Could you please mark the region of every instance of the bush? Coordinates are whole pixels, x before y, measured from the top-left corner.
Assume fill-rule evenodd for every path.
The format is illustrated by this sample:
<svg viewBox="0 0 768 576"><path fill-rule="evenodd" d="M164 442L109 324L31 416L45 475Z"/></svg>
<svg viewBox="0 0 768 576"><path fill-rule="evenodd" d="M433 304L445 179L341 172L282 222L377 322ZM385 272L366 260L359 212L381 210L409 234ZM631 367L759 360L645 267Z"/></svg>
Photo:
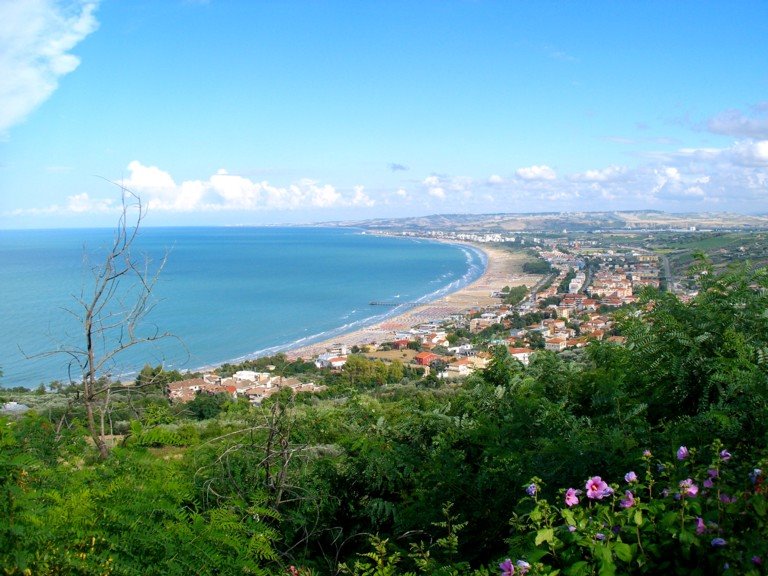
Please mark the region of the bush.
<svg viewBox="0 0 768 576"><path fill-rule="evenodd" d="M511 556L521 558L531 565L529 574L569 574L573 575L602 574L712 574L730 570L735 574L762 574L762 563L768 559L768 489L760 462L752 462L746 470L732 461L731 454L716 441L709 450L710 458L698 458L695 450L680 446L675 460L657 461L648 450L642 455L643 476L628 470L622 482L609 485L598 476L588 479L583 490L571 488L561 490L562 505L556 506L538 497L542 487L539 478L533 478L526 487L527 496L520 504L528 509L510 520L515 533L509 540Z"/></svg>

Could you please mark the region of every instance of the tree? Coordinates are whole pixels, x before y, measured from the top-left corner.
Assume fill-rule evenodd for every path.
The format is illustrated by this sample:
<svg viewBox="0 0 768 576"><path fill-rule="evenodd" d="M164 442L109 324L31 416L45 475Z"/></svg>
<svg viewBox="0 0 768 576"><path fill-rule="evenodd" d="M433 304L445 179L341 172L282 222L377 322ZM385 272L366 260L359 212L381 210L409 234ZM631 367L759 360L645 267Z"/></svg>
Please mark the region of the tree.
<svg viewBox="0 0 768 576"><path fill-rule="evenodd" d="M223 409L224 404L229 400L228 396L223 393L213 394L201 392L196 395L194 399L185 405L185 412L189 413L198 420L204 420L216 417Z"/></svg>
<svg viewBox="0 0 768 576"><path fill-rule="evenodd" d="M161 364L155 367L148 364L142 368L135 381L136 386L141 387L152 386L162 391L170 383L183 380L184 376L177 370L166 371Z"/></svg>
<svg viewBox="0 0 768 576"><path fill-rule="evenodd" d="M529 345L532 349L545 349L545 340L540 331L530 331L527 336Z"/></svg>
<svg viewBox="0 0 768 576"><path fill-rule="evenodd" d="M512 305L516 305L520 303L528 294L528 287L524 285L516 286L512 288L505 287L505 290L503 290L503 300L505 304Z"/></svg>
<svg viewBox="0 0 768 576"><path fill-rule="evenodd" d="M716 435L725 441L764 437L765 410L768 405L768 364L765 360L768 356L768 268L753 268L747 263L735 264L716 274L708 260L701 258L691 271L700 287L698 294L687 303L672 294L648 290L641 295L641 314L628 312L620 325L627 337L627 347L631 354L628 363L636 368L629 373L629 385L638 399L648 404L648 416L651 423L669 427L675 424L695 429L698 441L706 435Z"/></svg>
<svg viewBox="0 0 768 576"><path fill-rule="evenodd" d="M490 385L506 387L510 385L514 376L522 371L522 364L509 354L508 349L504 346L495 346L492 351L492 358L489 364L481 373L482 379Z"/></svg>
<svg viewBox="0 0 768 576"><path fill-rule="evenodd" d="M74 296L75 305L66 311L76 318L80 327L79 338L75 343L64 345L43 355L63 355L69 358L68 367L71 383L81 378L82 392L78 397L85 409L87 429L103 460L110 451L106 442L105 420L109 414L111 394L137 388L113 382L110 375L117 366L118 359L128 349L170 337L169 333L159 331L156 327L143 332L143 322L156 304L153 295L155 284L165 264L165 257L153 270L148 258L136 258L132 250L146 212L139 196L122 186L121 212L113 240L100 262L92 266L90 285L82 289L79 295ZM98 413L100 422L95 421Z"/></svg>

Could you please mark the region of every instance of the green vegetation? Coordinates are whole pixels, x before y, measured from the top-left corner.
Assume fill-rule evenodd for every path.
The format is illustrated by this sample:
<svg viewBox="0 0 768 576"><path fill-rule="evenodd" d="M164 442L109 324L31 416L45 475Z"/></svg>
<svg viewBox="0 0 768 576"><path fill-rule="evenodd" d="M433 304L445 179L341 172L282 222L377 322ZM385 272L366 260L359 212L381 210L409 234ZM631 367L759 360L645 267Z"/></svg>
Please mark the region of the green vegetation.
<svg viewBox="0 0 768 576"><path fill-rule="evenodd" d="M537 260L529 261L524 263L522 268L524 273L531 274L541 274L539 275L550 274L556 272L546 260L539 258L535 259Z"/></svg>
<svg viewBox="0 0 768 576"><path fill-rule="evenodd" d="M528 294L528 287L524 285L512 287L506 285L502 291L502 299L505 305L515 305L521 302Z"/></svg>
<svg viewBox="0 0 768 576"><path fill-rule="evenodd" d="M568 272L558 286L557 291L559 293L569 293L569 285L571 281L576 277L576 273L573 269L569 269Z"/></svg>
<svg viewBox="0 0 768 576"><path fill-rule="evenodd" d="M224 396L201 395L186 405L170 405L160 389L177 375L147 366L138 377L146 384L113 399L106 417L116 436L108 456L102 459L88 431L85 407L72 401L83 389L68 386L55 393L3 393L34 408L21 416L0 418L0 563L7 574L255 574L454 575L521 574L709 574L714 573L763 574L768 557L768 493L762 471L768 467L768 269L741 265L720 271L704 260L691 271L701 290L689 304L654 290L643 291L638 306L624 309L617 320L627 345L599 342L565 356L539 350L525 367L499 346L486 369L450 386L402 365L352 355L341 372L328 372L278 356L247 364L253 369L270 366L281 374L303 374L328 387L321 395L293 394L286 388L256 407Z"/></svg>

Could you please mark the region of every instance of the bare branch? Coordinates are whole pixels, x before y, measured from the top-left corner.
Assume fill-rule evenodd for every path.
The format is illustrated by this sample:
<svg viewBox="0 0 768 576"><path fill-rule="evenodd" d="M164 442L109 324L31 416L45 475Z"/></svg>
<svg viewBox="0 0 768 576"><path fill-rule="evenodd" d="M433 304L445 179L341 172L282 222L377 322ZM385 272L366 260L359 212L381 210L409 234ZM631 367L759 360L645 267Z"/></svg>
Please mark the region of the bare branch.
<svg viewBox="0 0 768 576"><path fill-rule="evenodd" d="M174 336L155 327L146 332L140 332L143 322L156 306L153 294L158 279L167 261L167 253L153 271L147 257L136 259L131 251L146 213L146 208L138 195L119 183L110 182L121 190L121 211L113 239L101 261L90 267L91 289L82 288L79 296L74 296L74 307L64 310L80 324L80 343L66 346L60 345L55 349L32 357L59 355L68 358L67 369L70 382L79 381L82 385L82 401L85 407L88 429L103 459L109 455L105 439L106 418L111 419L111 394L126 391L129 387L111 382L111 372L117 365L118 356L135 347L154 343ZM99 412L100 420L98 428L94 414L95 410Z"/></svg>

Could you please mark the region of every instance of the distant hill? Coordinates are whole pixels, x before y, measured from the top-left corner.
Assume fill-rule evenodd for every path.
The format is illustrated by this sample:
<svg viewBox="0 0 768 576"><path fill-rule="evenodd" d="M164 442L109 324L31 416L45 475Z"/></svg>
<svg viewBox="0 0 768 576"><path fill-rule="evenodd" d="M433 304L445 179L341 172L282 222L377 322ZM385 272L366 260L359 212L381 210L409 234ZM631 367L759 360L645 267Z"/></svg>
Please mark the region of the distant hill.
<svg viewBox="0 0 768 576"><path fill-rule="evenodd" d="M442 214L405 218L385 218L360 221L330 223L336 226L352 226L370 229L398 231L403 230L421 231L434 230L493 233L514 232L540 232L559 233L564 231L657 230L681 229L714 230L743 230L768 229L768 215L753 216L727 213L696 213L674 214L651 210L635 211L522 213L516 214Z"/></svg>

